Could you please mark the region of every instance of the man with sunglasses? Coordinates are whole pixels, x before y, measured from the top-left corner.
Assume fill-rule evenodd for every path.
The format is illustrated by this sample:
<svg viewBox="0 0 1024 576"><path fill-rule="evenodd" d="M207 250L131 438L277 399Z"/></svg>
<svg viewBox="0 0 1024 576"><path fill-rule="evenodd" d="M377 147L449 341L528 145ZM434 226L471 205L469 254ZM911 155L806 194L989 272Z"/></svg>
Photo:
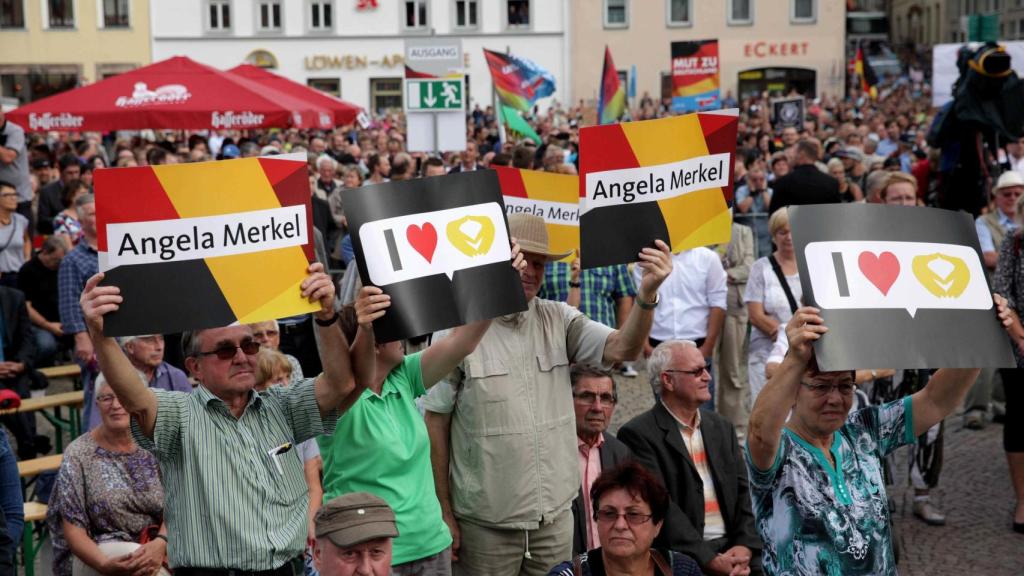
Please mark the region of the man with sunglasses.
<svg viewBox="0 0 1024 576"><path fill-rule="evenodd" d="M101 367L112 389L132 416L132 432L139 445L155 454L160 462L166 490L165 520L168 528L170 566L178 576L293 576L306 542L308 495L301 461L294 446L317 435L333 433L343 399L356 388L349 346L337 323L333 284L320 263L313 263L300 287L302 296L322 307L314 315L319 333L322 374L290 387L272 387L260 393L254 392L256 356L260 348L248 324L198 330L183 335L186 366L199 385L191 395L148 388L115 340L103 335L104 315L116 311L123 299L117 286L99 286L103 273L90 277L80 303ZM364 357L372 357L372 350L360 348ZM360 338L361 345L372 345L372 339Z"/></svg>
<svg viewBox="0 0 1024 576"><path fill-rule="evenodd" d="M720 576L741 576L760 573L761 542L754 525L746 472L734 427L729 420L701 406L711 397L710 378L701 349L693 342L685 340L668 340L655 347L648 361L647 371L651 386L659 390L660 399L653 408L629 421L619 430L618 437L635 455L636 459L664 483L671 498L664 525L655 543L659 546L686 553L697 561L705 574Z"/></svg>
<svg viewBox="0 0 1024 576"><path fill-rule="evenodd" d="M896 449L909 443L950 414L960 403L980 371L976 369L939 369L919 392L880 406L870 406L850 414L855 387L853 371L820 372L811 346L828 331L816 307L799 308L786 327L790 350L757 399L750 420L747 448L747 465L758 529L765 543L764 564L767 573L840 574L846 576L896 574L889 514L881 460ZM998 315L1005 326L1011 321L1006 300L994 294Z"/></svg>

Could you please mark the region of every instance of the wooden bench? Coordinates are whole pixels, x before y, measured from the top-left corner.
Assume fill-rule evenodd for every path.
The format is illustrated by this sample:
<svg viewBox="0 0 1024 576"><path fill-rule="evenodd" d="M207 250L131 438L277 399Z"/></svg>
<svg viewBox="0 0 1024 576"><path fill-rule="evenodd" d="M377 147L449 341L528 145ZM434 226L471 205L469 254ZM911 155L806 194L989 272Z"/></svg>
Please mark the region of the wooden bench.
<svg viewBox="0 0 1024 576"><path fill-rule="evenodd" d="M63 458L63 454L55 454L53 455L27 460L19 461L18 466L19 476L23 478L27 478L35 476L44 472L55 471L59 469Z"/></svg>
<svg viewBox="0 0 1024 576"><path fill-rule="evenodd" d="M0 410L0 416L17 413L39 412L55 427L55 443L58 452L62 452L64 443L64 432L68 433L70 442L81 433L81 408L84 403L84 391L78 391L69 392L32 398L24 399L19 408L14 409ZM69 408L69 416L65 419L62 412L65 407Z"/></svg>
<svg viewBox="0 0 1024 576"><path fill-rule="evenodd" d="M44 526L38 542L33 542L33 524L45 522L48 508L45 504L34 502L24 502L24 522L22 548L22 564L25 576L34 576L35 560L47 536Z"/></svg>
<svg viewBox="0 0 1024 576"><path fill-rule="evenodd" d="M68 378L75 379L81 377L81 367L77 364L67 364L58 366L42 368L37 370L50 380L64 378Z"/></svg>

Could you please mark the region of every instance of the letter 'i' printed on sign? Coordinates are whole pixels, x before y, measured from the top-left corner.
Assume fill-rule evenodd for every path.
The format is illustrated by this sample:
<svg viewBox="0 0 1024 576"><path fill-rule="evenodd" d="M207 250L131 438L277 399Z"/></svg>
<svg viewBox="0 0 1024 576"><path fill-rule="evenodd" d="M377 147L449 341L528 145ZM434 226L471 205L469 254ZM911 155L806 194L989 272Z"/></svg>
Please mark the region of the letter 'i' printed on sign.
<svg viewBox="0 0 1024 576"><path fill-rule="evenodd" d="M849 297L849 290L843 258L841 252L833 252L832 256L839 294L842 297Z"/></svg>
<svg viewBox="0 0 1024 576"><path fill-rule="evenodd" d="M392 229L387 229L383 231L390 257L393 270L398 271L402 270L402 263Z"/></svg>

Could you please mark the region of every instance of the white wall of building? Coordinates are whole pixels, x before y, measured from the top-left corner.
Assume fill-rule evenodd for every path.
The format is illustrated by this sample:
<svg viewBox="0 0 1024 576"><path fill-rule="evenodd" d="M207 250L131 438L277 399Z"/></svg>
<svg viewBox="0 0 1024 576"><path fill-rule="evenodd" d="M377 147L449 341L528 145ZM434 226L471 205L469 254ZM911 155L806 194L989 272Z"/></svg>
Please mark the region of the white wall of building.
<svg viewBox="0 0 1024 576"><path fill-rule="evenodd" d="M550 72L556 80L556 100L568 101L567 57L568 51L565 29L565 0L532 0L531 25L528 29L516 29L505 26L506 0L478 0L478 26L471 30L455 29L455 0L427 0L429 26L425 31L405 30L404 25L405 0L379 0L377 9L357 10L358 0L333 0L334 25L332 31L314 31L309 29L310 0L281 0L283 30L271 32L257 31L259 0L229 0L232 27L227 31L209 31L207 21L211 0L172 1L162 0L152 3L153 61L180 55L223 69L235 66L256 50L268 51L277 61L276 72L303 84L312 78L335 78L340 80L340 97L361 106L370 107L371 78L402 78L405 67L394 57L404 54L404 38L431 36L461 38L467 59L471 102L486 106L492 102L491 80L482 49L486 48L529 58Z"/></svg>

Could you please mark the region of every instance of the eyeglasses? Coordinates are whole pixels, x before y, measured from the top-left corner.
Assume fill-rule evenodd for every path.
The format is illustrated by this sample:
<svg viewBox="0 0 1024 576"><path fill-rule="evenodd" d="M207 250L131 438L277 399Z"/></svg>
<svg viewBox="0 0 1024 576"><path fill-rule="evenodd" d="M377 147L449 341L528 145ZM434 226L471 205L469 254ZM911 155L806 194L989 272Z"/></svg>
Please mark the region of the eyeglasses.
<svg viewBox="0 0 1024 576"><path fill-rule="evenodd" d="M103 405L107 405L112 403L116 398L116 396L112 394L104 394L96 397L97 404Z"/></svg>
<svg viewBox="0 0 1024 576"><path fill-rule="evenodd" d="M18 194L15 192L11 192L7 193L0 193L0 197L5 198L12 197L16 197Z"/></svg>
<svg viewBox="0 0 1024 576"><path fill-rule="evenodd" d="M236 345L228 343L222 344L213 350L206 352L199 352L197 356L205 356L216 355L219 360L231 360L240 348L245 355L250 356L257 354L261 347L260 343L253 340L243 340L240 344Z"/></svg>
<svg viewBox="0 0 1024 576"><path fill-rule="evenodd" d="M608 393L603 393L599 395L593 392L582 392L578 393L574 393L572 396L582 404L589 405L593 405L599 398L602 404L613 404L617 403L617 398L614 394Z"/></svg>
<svg viewBox="0 0 1024 576"><path fill-rule="evenodd" d="M806 387L814 397L822 398L830 394L833 389L837 390L843 396L847 397L852 396L856 387L853 382L825 383L810 384L802 381L802 385Z"/></svg>
<svg viewBox="0 0 1024 576"><path fill-rule="evenodd" d="M1023 195L1024 191L1018 191L1004 190L999 192L999 195L1003 197L1008 198L1012 197L1017 198Z"/></svg>
<svg viewBox="0 0 1024 576"><path fill-rule="evenodd" d="M603 509L595 512L595 518L600 522L611 524L616 523L619 517L625 517L627 523L632 526L636 526L641 525L651 520L653 514L646 514L638 512L631 512L621 513L612 509Z"/></svg>
<svg viewBox="0 0 1024 576"><path fill-rule="evenodd" d="M696 378L701 376L707 371L707 367L702 367L692 370L687 370L667 369L662 372L667 373L675 373L686 374L692 377Z"/></svg>

